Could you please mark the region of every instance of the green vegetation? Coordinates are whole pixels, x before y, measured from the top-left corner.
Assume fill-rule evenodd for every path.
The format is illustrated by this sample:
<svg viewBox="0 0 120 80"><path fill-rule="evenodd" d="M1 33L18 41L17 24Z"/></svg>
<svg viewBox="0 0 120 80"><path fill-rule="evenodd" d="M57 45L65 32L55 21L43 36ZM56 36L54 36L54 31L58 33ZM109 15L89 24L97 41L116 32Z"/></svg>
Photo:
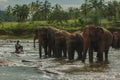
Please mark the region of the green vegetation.
<svg viewBox="0 0 120 80"><path fill-rule="evenodd" d="M22 5L17 4L14 6L9 5L4 12L0 12L0 33L2 35L11 35L18 36L22 38L27 38L31 37L32 36L34 31L37 27L48 26L53 26L58 28L63 29L70 31L80 30L83 29L84 26L88 24L95 24L104 27L108 29L119 29L120 31L120 2L115 0L111 1L105 2L105 0L85 0L85 2L78 8L70 7L66 10L65 10L58 4L52 5L48 0L42 1L37 0L34 2L32 2L28 4L24 4ZM1 18L1 14L3 16L3 13L5 17L2 17ZM23 34L24 36L22 37ZM5 15L6 13L6 17Z"/></svg>
<svg viewBox="0 0 120 80"><path fill-rule="evenodd" d="M67 30L71 32L78 30L80 30L84 27L82 26L74 26L76 25L74 21L75 20L68 20L68 22L66 23L61 24L63 25L50 24L49 25L47 21L34 21L34 23L26 22L19 22L21 23L17 22L3 22L0 26L0 30L6 31L2 33L5 33L5 36L2 35L0 38L5 39L10 38L14 39L17 38L26 39L33 38L34 32L35 29L39 27L46 27L50 26L57 27L57 28ZM113 29L117 30L119 29L120 31L120 27L114 26L115 27L108 25L108 21L103 19L101 22L102 22L102 27L104 27L108 29ZM6 36L7 35L9 36Z"/></svg>

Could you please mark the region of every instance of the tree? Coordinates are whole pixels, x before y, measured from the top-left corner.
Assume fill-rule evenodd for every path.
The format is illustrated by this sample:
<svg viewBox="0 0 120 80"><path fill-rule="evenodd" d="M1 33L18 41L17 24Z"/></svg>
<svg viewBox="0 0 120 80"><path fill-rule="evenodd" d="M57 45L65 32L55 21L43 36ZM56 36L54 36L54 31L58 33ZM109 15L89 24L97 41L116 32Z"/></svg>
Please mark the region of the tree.
<svg viewBox="0 0 120 80"><path fill-rule="evenodd" d="M68 7L68 12L71 19L78 19L80 16L80 10L81 9L77 8L70 7L69 9Z"/></svg>
<svg viewBox="0 0 120 80"><path fill-rule="evenodd" d="M115 0L111 2L110 0L108 3L106 9L106 13L108 17L112 17L113 15L114 19L114 22L117 22L119 17L120 9L120 5L118 1Z"/></svg>
<svg viewBox="0 0 120 80"><path fill-rule="evenodd" d="M69 7L68 10L69 15L70 19L74 19L74 8L73 7Z"/></svg>
<svg viewBox="0 0 120 80"><path fill-rule="evenodd" d="M27 19L29 13L29 9L27 5L26 6L25 4L21 6L21 12L22 10L21 14L22 18L21 20L25 21L23 20Z"/></svg>
<svg viewBox="0 0 120 80"><path fill-rule="evenodd" d="M89 0L89 2L91 10L94 10L95 12L93 18L94 19L96 23L94 24L101 24L99 22L102 12L104 5L104 0Z"/></svg>
<svg viewBox="0 0 120 80"><path fill-rule="evenodd" d="M12 6L9 5L6 10L6 13L9 19L13 14L12 13Z"/></svg>
<svg viewBox="0 0 120 80"><path fill-rule="evenodd" d="M39 2L39 0L35 1L37 2L33 2L29 4L30 10L30 15L31 19L36 20L47 20L48 18L49 13L50 15L51 7L51 3L47 1L49 0L45 0L44 2Z"/></svg>
<svg viewBox="0 0 120 80"><path fill-rule="evenodd" d="M49 22L51 22L59 24L60 23L61 25L64 20L64 22L68 22L67 21L69 18L68 13L64 11L60 5L56 4L53 8L53 10L49 16Z"/></svg>
<svg viewBox="0 0 120 80"><path fill-rule="evenodd" d="M52 3L48 2L48 0L45 0L45 1L42 6L42 14L43 18L42 16L43 20L47 20L48 18L48 16L51 10L51 4Z"/></svg>
<svg viewBox="0 0 120 80"><path fill-rule="evenodd" d="M18 21L21 21L19 22L24 21L27 19L29 13L29 9L27 5L25 4L21 5L23 6L16 4L13 8L13 15L14 15L17 17Z"/></svg>
<svg viewBox="0 0 120 80"><path fill-rule="evenodd" d="M94 23L95 24L99 24L100 18L101 17L103 16L101 15L103 11L102 11L104 7L104 0L85 0L85 2L86 3L82 4L81 8L81 12L83 15L84 16L85 16L87 22L87 17L88 15L90 19L91 18ZM92 11L92 15L91 13Z"/></svg>
<svg viewBox="0 0 120 80"><path fill-rule="evenodd" d="M37 20L41 20L38 18L41 16L41 12L42 4L44 2L39 2L39 0L35 1L37 2L33 2L29 4L29 17L31 21Z"/></svg>
<svg viewBox="0 0 120 80"><path fill-rule="evenodd" d="M85 4L84 2L81 6L81 12L85 18L85 21L87 21L87 14L89 13L90 9L90 5L88 4L88 0L85 0Z"/></svg>

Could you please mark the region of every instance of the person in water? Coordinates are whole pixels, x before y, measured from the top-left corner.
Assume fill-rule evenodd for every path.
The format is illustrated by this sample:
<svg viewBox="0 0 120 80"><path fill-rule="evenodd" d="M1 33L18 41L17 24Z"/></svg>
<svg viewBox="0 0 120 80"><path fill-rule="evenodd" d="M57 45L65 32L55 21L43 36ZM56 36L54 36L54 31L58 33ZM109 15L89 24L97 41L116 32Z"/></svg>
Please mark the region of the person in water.
<svg viewBox="0 0 120 80"><path fill-rule="evenodd" d="M17 43L15 45L15 53L19 53L23 52L23 46L18 43L21 41L17 40Z"/></svg>

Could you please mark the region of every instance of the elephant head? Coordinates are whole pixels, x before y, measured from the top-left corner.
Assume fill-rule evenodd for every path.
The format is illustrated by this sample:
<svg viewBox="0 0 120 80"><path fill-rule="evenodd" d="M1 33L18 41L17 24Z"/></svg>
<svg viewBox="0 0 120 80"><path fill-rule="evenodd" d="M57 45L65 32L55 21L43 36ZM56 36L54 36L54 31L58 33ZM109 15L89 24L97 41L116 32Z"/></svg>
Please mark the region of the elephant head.
<svg viewBox="0 0 120 80"><path fill-rule="evenodd" d="M39 28L35 30L34 43L34 49L35 47L35 40L39 38L42 39L46 38L47 37L47 33L48 29L43 27L41 28Z"/></svg>
<svg viewBox="0 0 120 80"><path fill-rule="evenodd" d="M33 32L35 33L34 36L34 42L33 40L34 44L33 45L35 49L35 40L38 39L38 29L37 29Z"/></svg>
<svg viewBox="0 0 120 80"><path fill-rule="evenodd" d="M41 59L41 49L42 45L45 51L45 54L47 54L47 43L48 39L47 38L48 32L48 28L42 27L43 28L39 28L35 30L34 44L34 48L35 46L35 40L38 39L39 45L39 56Z"/></svg>
<svg viewBox="0 0 120 80"><path fill-rule="evenodd" d="M103 33L104 33L103 28L99 27L95 25L88 25L84 28L83 32L83 36L85 36L89 38L88 40L94 41L99 40L100 40Z"/></svg>

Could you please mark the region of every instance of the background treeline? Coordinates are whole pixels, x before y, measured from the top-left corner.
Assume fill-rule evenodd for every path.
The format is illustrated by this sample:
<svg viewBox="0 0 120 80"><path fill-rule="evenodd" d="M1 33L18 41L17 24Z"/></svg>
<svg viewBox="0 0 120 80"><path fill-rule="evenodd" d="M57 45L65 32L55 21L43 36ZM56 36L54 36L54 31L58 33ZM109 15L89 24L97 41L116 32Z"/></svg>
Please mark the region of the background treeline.
<svg viewBox="0 0 120 80"><path fill-rule="evenodd" d="M32 2L29 4L25 4L21 5L17 4L15 6L11 6L9 5L6 9L5 13L6 13L9 19L9 21L16 21L21 22L29 20L34 21L39 21L44 20L50 22L60 23L67 22L67 20L73 19L77 23L78 20L82 25L84 21L91 22L89 21L93 21L93 23L100 24L102 18L103 19L108 19L106 20L115 22L119 21L120 17L120 2L115 0L110 0L112 1L105 2L105 0L85 0L85 1L82 5L81 4L79 8L70 7L66 10L65 10L60 6L62 5L57 4L52 6L52 3L51 3L47 0L40 2L42 1L37 0L36 2ZM17 18L14 18L15 17Z"/></svg>
<svg viewBox="0 0 120 80"><path fill-rule="evenodd" d="M114 0L112 0L105 2L105 0L84 0L84 2L79 8L71 7L67 8L69 9L65 9L60 5L58 4L52 5L52 2L49 2L49 0L41 1L37 0L37 1L29 3L30 4L22 4L24 5L17 4L14 6L10 6L12 5L7 6L5 11L0 11L0 25L2 28L2 29L14 32L19 32L15 30L18 29L29 29L33 30L36 26L47 26L51 25L56 26L60 28L76 30L77 29L81 29L84 25L88 24L92 24L93 23L99 25L101 25L107 28L115 28L119 29L120 23L120 1Z"/></svg>

